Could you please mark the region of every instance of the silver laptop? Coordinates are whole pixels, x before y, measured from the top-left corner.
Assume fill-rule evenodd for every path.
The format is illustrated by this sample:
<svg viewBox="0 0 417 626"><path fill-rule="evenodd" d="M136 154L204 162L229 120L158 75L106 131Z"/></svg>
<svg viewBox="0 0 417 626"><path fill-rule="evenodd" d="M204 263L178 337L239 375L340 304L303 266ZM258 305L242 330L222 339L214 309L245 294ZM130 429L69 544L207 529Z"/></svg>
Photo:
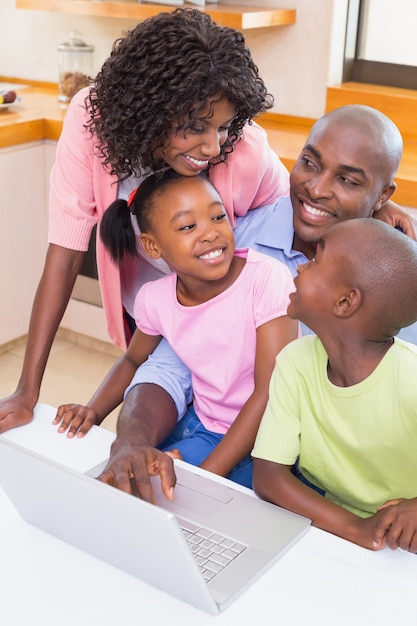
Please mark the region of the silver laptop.
<svg viewBox="0 0 417 626"><path fill-rule="evenodd" d="M309 529L309 520L263 501L230 485L226 486L197 472L196 468L183 463L176 464L177 482L174 502L167 501L162 494L158 477L153 483L158 507L100 482L91 476L77 472L0 436L0 483L16 508L26 521L48 533L208 613L217 614L222 611L246 589Z"/></svg>

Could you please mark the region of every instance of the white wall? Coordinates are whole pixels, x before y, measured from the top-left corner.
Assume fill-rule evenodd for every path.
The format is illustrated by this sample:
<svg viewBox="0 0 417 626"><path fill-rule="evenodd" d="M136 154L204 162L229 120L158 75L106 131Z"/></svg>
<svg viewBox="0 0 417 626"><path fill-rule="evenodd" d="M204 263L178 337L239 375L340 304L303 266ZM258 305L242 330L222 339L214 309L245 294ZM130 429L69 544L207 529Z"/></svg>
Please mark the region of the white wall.
<svg viewBox="0 0 417 626"><path fill-rule="evenodd" d="M347 0L236 0L228 0L228 4L259 5L269 7L280 6L297 9L297 22L294 26L249 30L244 32L248 44L269 90L277 100L273 111L283 114L314 118L321 116L325 109L326 86L341 83ZM123 31L135 26L135 21L118 19L89 17L49 12L19 10L15 9L15 0L0 0L0 23L3 27L0 39L0 75L53 82L57 80L57 60L56 45L68 40L71 30L79 30L87 42L95 46L95 65L97 70L109 53L114 40L122 35Z"/></svg>

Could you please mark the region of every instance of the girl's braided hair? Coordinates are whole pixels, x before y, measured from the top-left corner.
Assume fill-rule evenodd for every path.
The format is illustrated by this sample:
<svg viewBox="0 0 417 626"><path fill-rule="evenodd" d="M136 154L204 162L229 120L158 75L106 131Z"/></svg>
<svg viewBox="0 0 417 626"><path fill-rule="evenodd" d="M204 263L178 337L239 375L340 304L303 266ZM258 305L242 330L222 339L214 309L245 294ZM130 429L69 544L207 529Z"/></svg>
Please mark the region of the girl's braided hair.
<svg viewBox="0 0 417 626"><path fill-rule="evenodd" d="M196 9L177 9L172 12L161 13L140 23L123 38L117 40L109 57L98 74L87 98L90 114L87 128L98 137L98 148L110 172L120 178L157 169L163 165L155 155L157 149L165 144L170 130L176 124L184 131L194 126L211 99L218 95L229 100L236 107L236 116L231 125L228 138L222 147L217 162L225 161L242 134L244 124L273 106L273 97L269 94L247 47L243 35L234 29L219 26L206 14Z"/></svg>

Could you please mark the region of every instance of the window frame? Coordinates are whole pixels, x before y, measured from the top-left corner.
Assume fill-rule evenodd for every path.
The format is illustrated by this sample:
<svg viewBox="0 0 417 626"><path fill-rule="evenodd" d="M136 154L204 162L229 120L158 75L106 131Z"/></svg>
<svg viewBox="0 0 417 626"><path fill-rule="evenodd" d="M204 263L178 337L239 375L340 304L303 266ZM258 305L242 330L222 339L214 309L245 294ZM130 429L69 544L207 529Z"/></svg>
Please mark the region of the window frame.
<svg viewBox="0 0 417 626"><path fill-rule="evenodd" d="M360 59L358 55L364 19L365 4L366 0L349 0L348 5L348 9L345 44L345 53L343 71L343 82L358 82L382 85L417 90L417 67L391 63L371 61Z"/></svg>

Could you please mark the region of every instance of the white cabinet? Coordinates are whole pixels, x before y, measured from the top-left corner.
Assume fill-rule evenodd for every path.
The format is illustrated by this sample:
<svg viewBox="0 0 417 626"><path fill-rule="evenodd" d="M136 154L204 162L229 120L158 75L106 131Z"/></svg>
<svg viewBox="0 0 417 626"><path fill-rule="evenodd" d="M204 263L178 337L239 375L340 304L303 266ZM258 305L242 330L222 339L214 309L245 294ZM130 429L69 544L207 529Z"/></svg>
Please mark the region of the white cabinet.
<svg viewBox="0 0 417 626"><path fill-rule="evenodd" d="M42 271L47 245L47 205L46 146L44 142L34 142L0 150L0 188L1 192L0 213L0 267L1 303L0 346L27 333L34 295Z"/></svg>
<svg viewBox="0 0 417 626"><path fill-rule="evenodd" d="M0 324L0 346L27 335L34 296L43 270L47 248L49 185L50 172L55 158L56 142L44 141L31 143L0 150L0 277L1 295ZM106 327L103 308L71 299L64 316L61 326L71 331L92 337L101 341L109 342Z"/></svg>

